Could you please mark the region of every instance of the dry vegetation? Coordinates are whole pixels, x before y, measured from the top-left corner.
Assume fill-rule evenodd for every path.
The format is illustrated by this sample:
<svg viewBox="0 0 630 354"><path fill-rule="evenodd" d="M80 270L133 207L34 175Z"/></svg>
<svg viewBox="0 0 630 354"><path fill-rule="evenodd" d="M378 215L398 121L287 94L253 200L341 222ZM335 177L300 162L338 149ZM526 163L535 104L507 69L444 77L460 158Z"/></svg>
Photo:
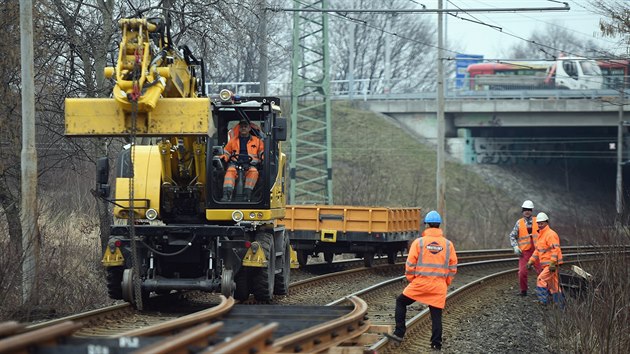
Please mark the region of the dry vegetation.
<svg viewBox="0 0 630 354"><path fill-rule="evenodd" d="M564 310L554 308L548 313L545 324L555 352L565 353L627 353L630 349L630 286L630 259L626 253L614 251L607 254L603 260L595 265L591 263L583 268L592 274L592 279L588 284L588 289L575 298L567 296L567 304ZM615 238L610 237L605 244L615 244L621 246L630 244L630 234L626 228L621 232L614 232Z"/></svg>

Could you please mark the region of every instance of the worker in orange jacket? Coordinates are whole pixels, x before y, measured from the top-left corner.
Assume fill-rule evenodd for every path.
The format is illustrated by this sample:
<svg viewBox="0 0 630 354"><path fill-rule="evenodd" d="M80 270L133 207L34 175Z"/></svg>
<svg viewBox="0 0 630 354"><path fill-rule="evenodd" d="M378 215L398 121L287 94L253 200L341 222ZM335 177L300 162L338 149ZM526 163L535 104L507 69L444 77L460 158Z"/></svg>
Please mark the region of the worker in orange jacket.
<svg viewBox="0 0 630 354"><path fill-rule="evenodd" d="M424 231L421 238L414 240L410 246L406 266L405 276L410 283L396 299L395 321L396 325L393 334L385 334L389 338L399 342L403 340L406 330L406 318L407 306L417 301L429 306L432 322L431 348L440 350L442 345L442 311L445 305L447 290L457 271L457 256L453 243L444 237L442 231L439 227L442 221L438 211L430 211L426 216L424 222L428 226Z"/></svg>
<svg viewBox="0 0 630 354"><path fill-rule="evenodd" d="M532 217L534 205L531 200L526 200L522 205L522 213L523 217L518 220L509 235L510 242L515 254L519 256L519 267L518 276L520 289L519 296L527 296L528 283L527 279L528 275L527 263L533 254L538 237L538 229L536 221L536 217ZM540 273L540 264L536 261L535 266L538 273Z"/></svg>
<svg viewBox="0 0 630 354"><path fill-rule="evenodd" d="M558 266L563 263L561 247L558 234L549 227L549 219L546 213L541 212L536 217L539 230L539 235L535 251L529 260L527 265L528 269L532 268L535 262L539 261L543 269L538 276L536 290L538 299L540 303L547 304L550 294L553 302L562 305L563 301L561 290L559 286L558 275Z"/></svg>
<svg viewBox="0 0 630 354"><path fill-rule="evenodd" d="M258 137L251 135L251 128L250 123L246 120L239 121L239 136L230 140L224 148L223 160L230 163L225 174L223 186L223 196L221 201L227 201L231 200L237 177L236 164L239 163L246 166L247 170L245 174L244 192L246 201L250 201L253 189L258 179L259 175L257 167L262 160L264 149L264 142Z"/></svg>

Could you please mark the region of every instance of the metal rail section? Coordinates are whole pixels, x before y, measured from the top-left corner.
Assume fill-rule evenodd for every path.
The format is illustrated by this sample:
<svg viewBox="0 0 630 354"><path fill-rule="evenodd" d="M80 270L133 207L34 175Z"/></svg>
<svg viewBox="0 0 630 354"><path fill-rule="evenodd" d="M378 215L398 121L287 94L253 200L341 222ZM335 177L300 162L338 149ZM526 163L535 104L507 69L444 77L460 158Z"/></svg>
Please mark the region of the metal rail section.
<svg viewBox="0 0 630 354"><path fill-rule="evenodd" d="M354 296L347 299L354 305L354 310L350 313L336 320L332 321L280 338L274 342L274 347L278 352L287 353L321 352L326 349L344 342L355 337L357 337L366 332L370 325L367 319L367 303L363 300Z"/></svg>
<svg viewBox="0 0 630 354"><path fill-rule="evenodd" d="M233 308L235 301L233 297L227 298L221 294L221 301L217 306L168 321L151 326L125 332L118 335L115 337L129 337L152 336L160 336L177 333L183 329L190 328L205 322L209 322L218 318L228 312Z"/></svg>

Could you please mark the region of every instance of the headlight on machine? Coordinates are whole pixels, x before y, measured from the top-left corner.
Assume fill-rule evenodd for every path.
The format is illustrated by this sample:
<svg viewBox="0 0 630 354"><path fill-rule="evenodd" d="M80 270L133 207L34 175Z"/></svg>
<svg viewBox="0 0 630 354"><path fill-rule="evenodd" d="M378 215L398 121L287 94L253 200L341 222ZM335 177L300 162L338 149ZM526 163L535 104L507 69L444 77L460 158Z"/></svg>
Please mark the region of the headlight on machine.
<svg viewBox="0 0 630 354"><path fill-rule="evenodd" d="M242 211L238 210L234 210L236 211L233 211L232 216L233 221L238 222L242 221L244 216Z"/></svg>
<svg viewBox="0 0 630 354"><path fill-rule="evenodd" d="M145 213L146 218L151 221L156 219L158 215L158 213L155 209L149 208L151 209L147 209L147 210Z"/></svg>
<svg viewBox="0 0 630 354"><path fill-rule="evenodd" d="M222 101L227 102L225 101L230 101L232 98L233 94L230 90L226 89L224 89L220 91L219 96Z"/></svg>
<svg viewBox="0 0 630 354"><path fill-rule="evenodd" d="M250 219L254 219L256 217L256 213L254 212L250 212L249 217Z"/></svg>

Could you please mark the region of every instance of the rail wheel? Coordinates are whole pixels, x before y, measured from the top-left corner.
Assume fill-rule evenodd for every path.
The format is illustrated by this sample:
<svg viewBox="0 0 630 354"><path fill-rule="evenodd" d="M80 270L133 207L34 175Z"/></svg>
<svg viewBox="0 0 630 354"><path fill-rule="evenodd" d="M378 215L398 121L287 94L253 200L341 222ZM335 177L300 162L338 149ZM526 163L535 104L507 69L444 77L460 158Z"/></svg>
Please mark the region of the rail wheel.
<svg viewBox="0 0 630 354"><path fill-rule="evenodd" d="M297 253L297 257L299 265L303 267L307 265L308 259L309 252L308 252L304 250L298 250Z"/></svg>
<svg viewBox="0 0 630 354"><path fill-rule="evenodd" d="M225 268L227 269L223 269L221 277L221 294L228 298L234 296L236 286L235 282L233 269L229 269Z"/></svg>
<svg viewBox="0 0 630 354"><path fill-rule="evenodd" d="M273 297L275 274L275 252L273 239L273 235L269 233L263 232L257 235L257 239L261 245L267 259L267 267L264 268L260 267L252 268L252 291L257 301L270 301Z"/></svg>
<svg viewBox="0 0 630 354"><path fill-rule="evenodd" d="M288 238L284 238L284 253L282 257L278 259L276 267L282 269L281 273L275 275L274 292L275 295L286 295L288 291L290 280L291 247Z"/></svg>
<svg viewBox="0 0 630 354"><path fill-rule="evenodd" d="M136 302L134 284L135 276L132 269L126 269L123 271L122 284L122 299L132 304L137 308L139 304ZM141 294L143 306L149 298L149 293L146 291L141 289Z"/></svg>
<svg viewBox="0 0 630 354"><path fill-rule="evenodd" d="M374 253L372 252L366 252L363 254L364 266L367 267L372 267L374 262Z"/></svg>
<svg viewBox="0 0 630 354"><path fill-rule="evenodd" d="M108 294L110 298L118 300L123 299L123 295L122 284L124 267L108 267L106 270L106 278Z"/></svg>
<svg viewBox="0 0 630 354"><path fill-rule="evenodd" d="M235 277L235 285L236 287L234 293L234 298L239 301L245 301L249 298L250 292L248 273L249 273L248 268L242 266L241 268Z"/></svg>
<svg viewBox="0 0 630 354"><path fill-rule="evenodd" d="M332 264L334 256L334 253L332 252L324 252L324 259L328 264Z"/></svg>

